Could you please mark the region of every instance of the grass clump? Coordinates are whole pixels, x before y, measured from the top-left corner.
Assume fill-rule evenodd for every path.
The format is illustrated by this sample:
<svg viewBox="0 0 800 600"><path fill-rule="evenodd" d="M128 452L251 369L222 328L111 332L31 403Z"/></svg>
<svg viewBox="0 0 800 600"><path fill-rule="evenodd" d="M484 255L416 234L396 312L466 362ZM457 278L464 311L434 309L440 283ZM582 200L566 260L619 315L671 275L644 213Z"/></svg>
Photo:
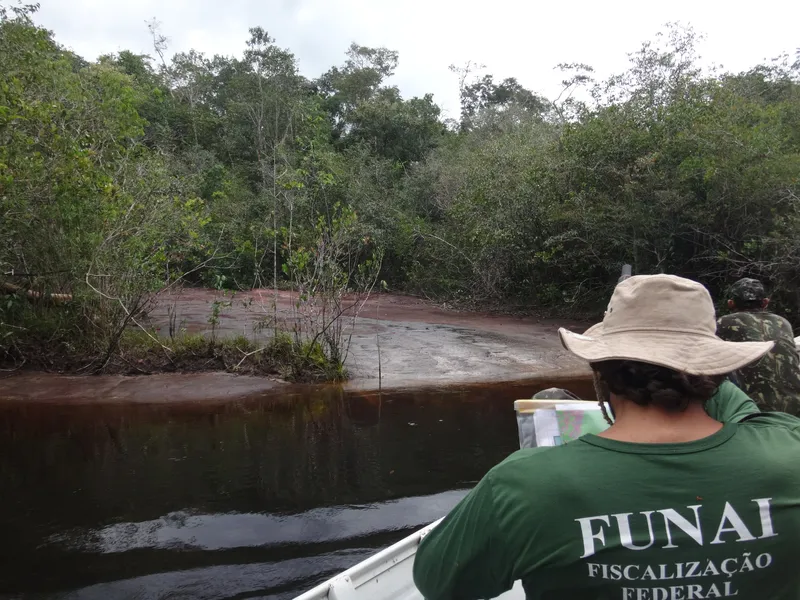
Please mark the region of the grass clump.
<svg viewBox="0 0 800 600"><path fill-rule="evenodd" d="M168 372L193 372L224 371L234 373L275 377L296 382L342 381L347 375L342 363L326 354L321 343L278 332L270 338L255 341L244 336L222 337L213 334L183 333L170 337L160 338L155 331L129 326L112 337L105 335L109 328L97 319L86 315L97 314L74 305L52 307L30 304L14 296L6 296L0 304L0 367L6 371L27 370L79 374L148 374Z"/></svg>
<svg viewBox="0 0 800 600"><path fill-rule="evenodd" d="M221 371L242 374L278 377L295 382L316 382L346 379L346 372L342 365L332 363L325 355L320 345L294 341L291 336L281 333L263 342L256 342L241 335L230 338L221 338L199 334L186 334L167 339L160 339L141 330L130 330L122 336L118 355L112 361L116 364L108 370L132 374L147 374L159 372L188 372Z"/></svg>

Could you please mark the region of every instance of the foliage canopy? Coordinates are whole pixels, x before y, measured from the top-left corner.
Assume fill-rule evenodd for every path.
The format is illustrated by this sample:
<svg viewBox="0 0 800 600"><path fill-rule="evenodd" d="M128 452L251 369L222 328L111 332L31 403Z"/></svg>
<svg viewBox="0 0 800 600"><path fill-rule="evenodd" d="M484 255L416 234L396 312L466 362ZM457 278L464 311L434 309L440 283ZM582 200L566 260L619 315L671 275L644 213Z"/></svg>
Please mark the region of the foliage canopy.
<svg viewBox="0 0 800 600"><path fill-rule="evenodd" d="M58 45L51 33L33 23L35 5L0 10L0 282L5 290L29 293L0 297L0 346L7 357L32 343L72 352L79 345L107 360L158 290L178 282L238 289L287 286L324 290L330 299L383 278L394 288L442 298L576 312L601 307L623 263L632 262L637 273L669 272L699 279L720 296L729 282L746 275L762 278L773 287L778 304L797 323L800 314L800 61L788 55L738 74L699 68L693 30L674 26L630 56L629 69L604 81L594 81L587 65L565 65L564 93L552 101L508 78L498 83L490 73L458 68L462 105L460 122L445 124L432 95L406 100L389 81L400 59L394 50L350 45L343 62L312 80L300 74L295 56L259 27L252 28L241 57L207 56L192 49L166 58L166 39L152 22L156 58L124 51L89 62ZM71 294L73 302L54 310L51 294ZM339 361L335 340L326 352Z"/></svg>

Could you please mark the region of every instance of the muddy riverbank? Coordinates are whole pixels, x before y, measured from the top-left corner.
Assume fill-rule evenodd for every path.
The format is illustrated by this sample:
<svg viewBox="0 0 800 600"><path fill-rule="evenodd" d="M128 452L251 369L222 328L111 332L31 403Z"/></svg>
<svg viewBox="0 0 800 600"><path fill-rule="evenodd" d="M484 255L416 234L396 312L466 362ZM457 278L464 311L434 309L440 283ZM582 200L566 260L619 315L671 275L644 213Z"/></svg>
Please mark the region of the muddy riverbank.
<svg viewBox="0 0 800 600"><path fill-rule="evenodd" d="M438 379L422 379L405 382L394 381L392 385L377 389L373 380L354 380L343 385L333 384L306 385L292 384L260 377L242 376L224 373L160 374L144 376L103 376L89 377L26 373L0 379L0 404L60 405L81 406L116 405L142 405L209 406L232 403L245 405L271 399L303 395L328 388L369 397L380 395L390 399L393 395L419 392L464 393L480 392L488 388L519 389L522 399L542 389L557 387L591 391L591 377L587 369L562 369L538 374L521 375L515 378L474 381L449 382Z"/></svg>
<svg viewBox="0 0 800 600"><path fill-rule="evenodd" d="M582 366L562 348L557 335L558 327L563 326L578 330L586 329L589 325L580 321L553 320L448 310L420 298L390 294L374 294L362 305L357 319L345 319L345 338L349 340L346 363L351 379L362 384L371 379L376 386L380 370L382 384L391 386L415 380L446 381L503 379L562 369L576 369ZM150 322L162 332L168 329L171 316L177 327L189 333L210 334L213 328L219 336L243 335L257 342L266 340L270 335L270 329L262 325L276 320L286 329L290 329L300 321L294 307L296 299L289 291L256 290L232 296L210 290L190 289L164 298L150 315ZM212 327L208 320L215 301L226 302Z"/></svg>
<svg viewBox="0 0 800 600"><path fill-rule="evenodd" d="M557 328L563 326L579 331L587 327L587 323L462 312L444 309L424 300L405 296L382 294L367 301L356 320L348 320L346 333L350 341L346 365L351 377L345 388L359 390L420 388L430 386L487 382L526 381L534 385L556 384L560 381L588 376L588 368L565 352L558 339ZM137 377L115 376L90 377L32 373L19 373L0 378L0 399L37 402L102 403L222 402L285 393L285 383L273 379L218 373L164 374ZM268 339L269 334L258 326L276 315L285 324L292 324L294 300L288 292L256 291L231 297L208 290L191 289L162 299L149 316L150 323L166 336L172 314L173 323L185 332L211 335L212 326L209 319L215 299L228 303L220 312L213 328L217 336L243 335L257 342Z"/></svg>

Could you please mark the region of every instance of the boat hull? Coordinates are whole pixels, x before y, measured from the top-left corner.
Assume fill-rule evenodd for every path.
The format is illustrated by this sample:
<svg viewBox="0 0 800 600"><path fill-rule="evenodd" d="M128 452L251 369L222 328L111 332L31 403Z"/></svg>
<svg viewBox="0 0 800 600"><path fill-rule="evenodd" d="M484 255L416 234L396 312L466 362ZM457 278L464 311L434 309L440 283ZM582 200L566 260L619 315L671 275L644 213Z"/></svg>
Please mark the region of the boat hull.
<svg viewBox="0 0 800 600"><path fill-rule="evenodd" d="M435 522L416 532L307 592L295 598L295 600L424 600L413 582L413 563L420 542L440 521ZM519 581L513 589L497 598L499 600L525 600L525 593Z"/></svg>

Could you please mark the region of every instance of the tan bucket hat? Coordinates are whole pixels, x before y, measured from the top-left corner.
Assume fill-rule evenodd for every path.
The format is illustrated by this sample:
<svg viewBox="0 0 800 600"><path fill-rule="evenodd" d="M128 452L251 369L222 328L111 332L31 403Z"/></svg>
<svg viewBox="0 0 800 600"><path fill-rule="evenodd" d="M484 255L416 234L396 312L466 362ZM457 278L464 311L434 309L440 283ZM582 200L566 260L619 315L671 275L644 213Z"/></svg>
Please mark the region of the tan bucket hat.
<svg viewBox="0 0 800 600"><path fill-rule="evenodd" d="M630 277L616 286L602 322L579 334L561 328L558 333L565 348L579 357L591 362L610 360L633 360L662 366L695 375L718 375L728 373L755 361L771 350L774 342L726 342L716 336L715 309L709 293L703 285L694 281L671 275L647 275Z"/></svg>

